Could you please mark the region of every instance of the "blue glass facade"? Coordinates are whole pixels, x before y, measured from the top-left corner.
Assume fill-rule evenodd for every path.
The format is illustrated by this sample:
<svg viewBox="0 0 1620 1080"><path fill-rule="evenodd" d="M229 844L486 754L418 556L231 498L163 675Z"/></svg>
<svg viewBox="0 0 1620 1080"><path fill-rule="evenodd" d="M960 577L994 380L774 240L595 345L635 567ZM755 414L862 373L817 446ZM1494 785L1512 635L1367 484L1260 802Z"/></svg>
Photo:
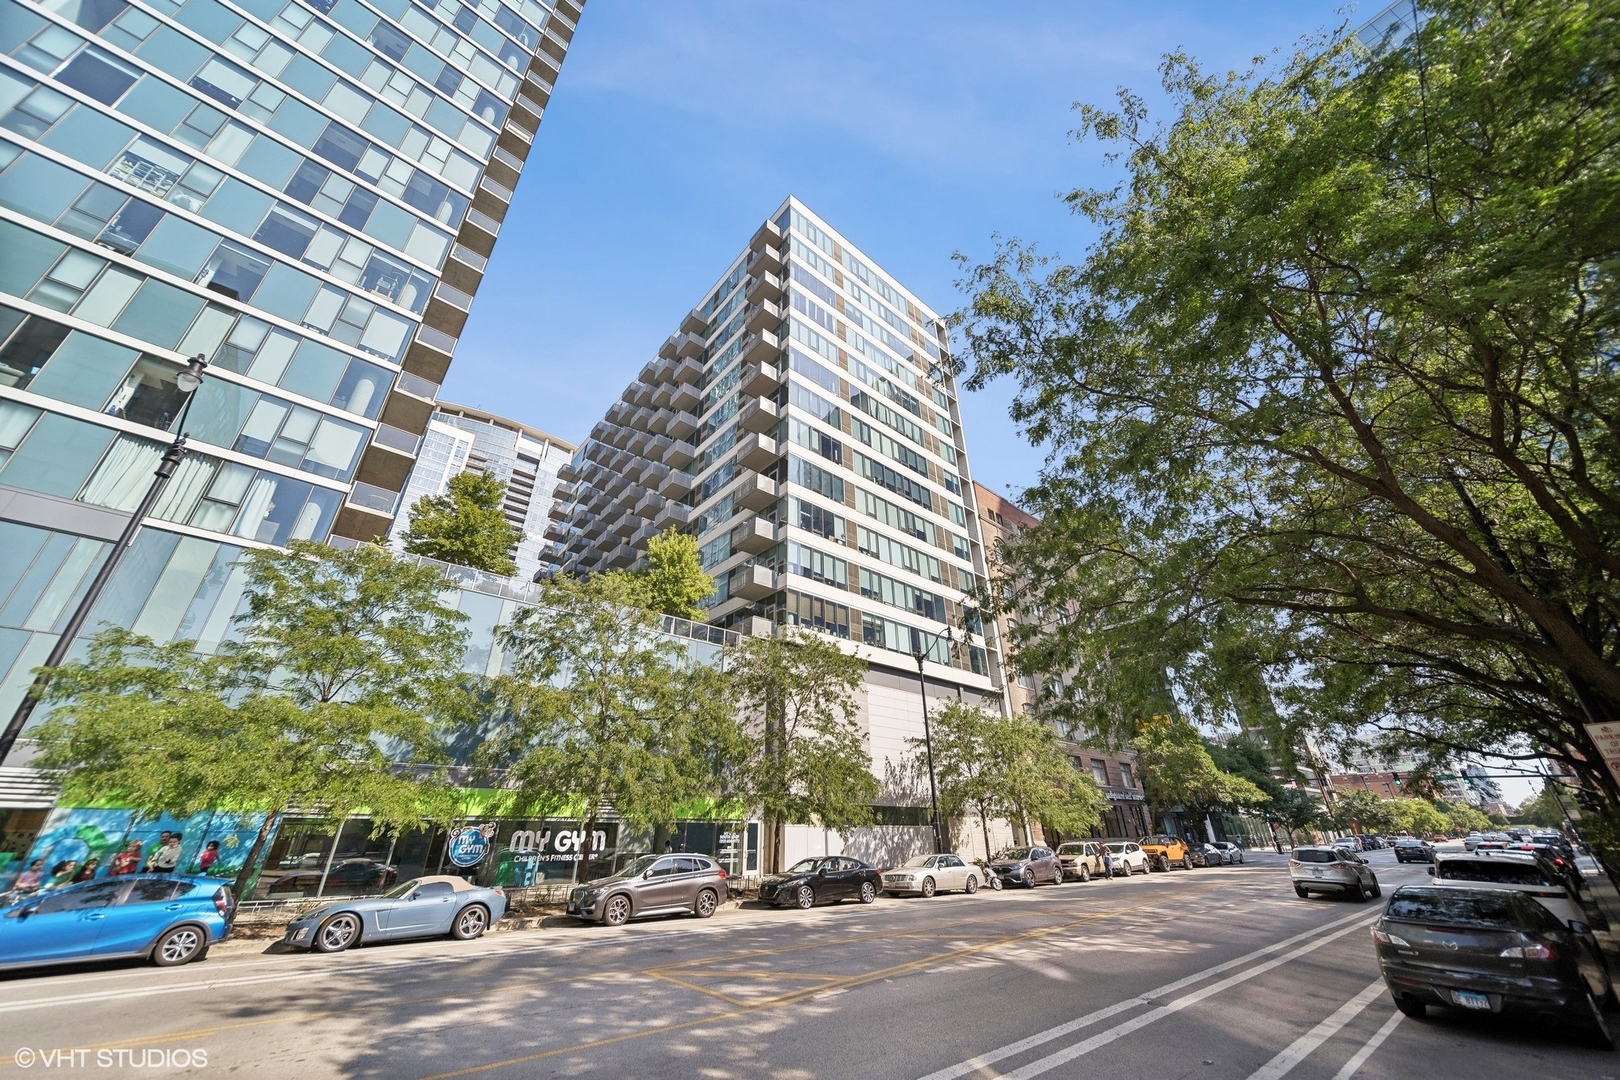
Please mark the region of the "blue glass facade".
<svg viewBox="0 0 1620 1080"><path fill-rule="evenodd" d="M74 597L147 487L162 450L180 427L179 373L187 357L203 354L211 366L183 421L192 448L89 626L108 620L165 638L224 633L231 560L242 545L385 535L580 12L578 0L185 0L0 0L0 530L0 604L0 710L9 714Z"/></svg>

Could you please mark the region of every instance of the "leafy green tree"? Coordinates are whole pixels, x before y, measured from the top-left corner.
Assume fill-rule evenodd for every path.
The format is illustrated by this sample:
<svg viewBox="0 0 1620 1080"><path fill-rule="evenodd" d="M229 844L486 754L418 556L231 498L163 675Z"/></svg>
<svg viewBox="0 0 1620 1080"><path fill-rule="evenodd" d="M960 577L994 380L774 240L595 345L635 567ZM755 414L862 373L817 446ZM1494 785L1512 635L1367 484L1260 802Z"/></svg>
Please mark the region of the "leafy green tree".
<svg viewBox="0 0 1620 1080"><path fill-rule="evenodd" d="M1394 747L1550 755L1573 768L1612 807L1620 797L1583 725L1620 717L1620 417L1613 352L1620 222L1608 177L1620 172L1619 18L1611 0L1434 0L1422 31L1371 56L1345 36L1310 44L1277 73L1208 74L1181 55L1166 58L1163 81L1177 114L1157 125L1141 99L1124 93L1118 109L1082 108L1079 133L1115 146L1126 172L1118 186L1067 197L1101 234L1082 263L1065 266L1014 240L965 274L971 300L960 318L974 389L1006 376L1019 385L1011 415L1053 453L1026 505L1043 523L1008 543L1002 576L1022 585L1025 607L1064 615L1023 623L1013 635L1024 669L1065 679L1067 707L1092 730L1128 731L1131 717L1157 710L1166 671L1196 719L1242 711L1236 690L1266 685L1281 725L1310 725L1326 740L1376 724Z"/></svg>
<svg viewBox="0 0 1620 1080"><path fill-rule="evenodd" d="M1476 809L1465 804L1452 804L1445 811L1449 831L1453 836L1474 832L1490 831L1493 826L1488 816Z"/></svg>
<svg viewBox="0 0 1620 1080"><path fill-rule="evenodd" d="M1446 818L1432 802L1426 799L1407 798L1396 800L1400 831L1419 837L1437 835L1445 832L1449 824Z"/></svg>
<svg viewBox="0 0 1620 1080"><path fill-rule="evenodd" d="M971 812L980 819L986 853L991 852L988 824L994 817L1017 821L1037 820L1065 834L1085 834L1100 822L1103 796L1091 778L1079 772L1061 748L1051 727L1028 713L1010 717L952 699L931 716L933 754L942 815L948 819ZM923 739L912 739L912 750L921 758L928 751Z"/></svg>
<svg viewBox="0 0 1620 1080"><path fill-rule="evenodd" d="M1269 800L1266 794L1251 781L1226 773L1217 767L1203 738L1189 722L1161 713L1142 723L1132 746L1136 751L1144 785L1150 802L1158 809L1168 810L1178 806L1204 815L1222 809L1259 808Z"/></svg>
<svg viewBox="0 0 1620 1080"><path fill-rule="evenodd" d="M421 497L409 511L409 528L403 539L406 552L508 576L517 570L510 553L523 538L522 532L507 521L502 510L507 485L496 477L477 472L464 472L450 479L445 495Z"/></svg>
<svg viewBox="0 0 1620 1080"><path fill-rule="evenodd" d="M1558 829L1562 827L1566 814L1554 793L1550 780L1538 794L1521 805L1516 816L1526 824L1551 829Z"/></svg>
<svg viewBox="0 0 1620 1080"><path fill-rule="evenodd" d="M1398 805L1400 800L1384 799L1366 788L1339 795L1328 815L1337 830L1381 835L1398 831L1403 825L1404 815Z"/></svg>
<svg viewBox="0 0 1620 1080"><path fill-rule="evenodd" d="M671 528L649 539L647 549L648 566L637 575L647 590L646 605L659 613L695 620L704 618L700 603L717 591L716 583L702 568L698 545L694 538Z"/></svg>
<svg viewBox="0 0 1620 1080"><path fill-rule="evenodd" d="M745 779L752 803L760 807L764 823L764 865L770 873L780 869L785 824L816 823L835 830L869 824L880 786L872 773L867 739L856 718L858 693L866 671L866 663L816 634L784 628L780 637L748 637L728 661L728 670L751 737Z"/></svg>
<svg viewBox="0 0 1620 1080"><path fill-rule="evenodd" d="M237 619L237 635L214 656L199 656L190 640L163 645L116 628L98 635L87 658L61 667L48 690L56 706L37 730L43 768L64 770L67 788L127 805L139 813L187 815L212 808L258 818L260 826L235 883L239 895L246 889L272 832L291 805L335 821L364 808L376 828L406 829L433 812L439 792L435 771L402 769L401 764L431 765L441 760L442 735L432 718L455 694L464 641L463 616L441 602L444 579L433 569L397 560L375 544L344 550L299 541L289 551L251 550L243 555L245 611Z"/></svg>
<svg viewBox="0 0 1620 1080"><path fill-rule="evenodd" d="M1282 786L1267 809L1267 817L1289 834L1291 843L1295 833L1306 829L1320 818L1322 807L1320 802L1311 792L1295 787Z"/></svg>
<svg viewBox="0 0 1620 1080"><path fill-rule="evenodd" d="M662 634L659 614L644 607L645 591L634 577L604 573L584 580L557 576L544 582L537 606L519 611L497 635L511 657L511 672L497 681L495 695L507 714L478 753L481 762L506 769L515 804L538 816L576 816L586 837L595 832L601 807L610 805L629 825L647 827L673 821L678 806L695 798L727 795L747 750L726 679L717 669L693 662L683 644ZM583 858L576 866L576 879L587 868Z"/></svg>

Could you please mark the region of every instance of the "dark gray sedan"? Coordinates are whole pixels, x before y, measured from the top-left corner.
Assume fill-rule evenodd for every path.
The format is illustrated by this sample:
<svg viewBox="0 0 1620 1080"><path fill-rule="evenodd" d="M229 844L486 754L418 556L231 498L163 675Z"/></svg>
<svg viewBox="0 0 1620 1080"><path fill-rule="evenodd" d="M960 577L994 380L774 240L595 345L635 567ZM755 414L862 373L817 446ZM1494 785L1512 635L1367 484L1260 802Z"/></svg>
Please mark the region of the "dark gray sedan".
<svg viewBox="0 0 1620 1080"><path fill-rule="evenodd" d="M285 944L322 952L338 952L360 943L444 936L466 941L480 936L505 913L506 901L503 889L481 887L455 876L427 876L406 881L380 896L341 900L322 906L290 924L282 940Z"/></svg>

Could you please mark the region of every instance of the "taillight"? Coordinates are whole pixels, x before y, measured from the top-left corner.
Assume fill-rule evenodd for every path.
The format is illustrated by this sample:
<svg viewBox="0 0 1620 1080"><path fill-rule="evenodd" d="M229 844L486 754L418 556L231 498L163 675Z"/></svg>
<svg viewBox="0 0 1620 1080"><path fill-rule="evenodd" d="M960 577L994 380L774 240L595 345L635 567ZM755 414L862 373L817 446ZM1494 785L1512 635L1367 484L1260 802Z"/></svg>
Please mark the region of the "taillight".
<svg viewBox="0 0 1620 1080"><path fill-rule="evenodd" d="M719 868L718 873L721 880L726 880L728 876L726 872L723 868Z"/></svg>
<svg viewBox="0 0 1620 1080"><path fill-rule="evenodd" d="M1371 929L1372 936L1376 941L1382 944L1389 944L1404 947L1410 947L1408 942L1397 935L1391 935L1375 926Z"/></svg>
<svg viewBox="0 0 1620 1080"><path fill-rule="evenodd" d="M217 890L213 897L213 902L218 913L223 916L228 915L232 905L232 893L227 889L222 887Z"/></svg>
<svg viewBox="0 0 1620 1080"><path fill-rule="evenodd" d="M1552 948L1541 943L1510 947L1502 950L1498 956L1505 958L1517 958L1546 961L1554 959L1557 955Z"/></svg>
<svg viewBox="0 0 1620 1080"><path fill-rule="evenodd" d="M1300 867L1303 864L1298 860L1290 859L1288 864L1291 869Z"/></svg>
<svg viewBox="0 0 1620 1080"><path fill-rule="evenodd" d="M500 896L504 899L505 895L503 887L496 886L492 890L496 895Z"/></svg>

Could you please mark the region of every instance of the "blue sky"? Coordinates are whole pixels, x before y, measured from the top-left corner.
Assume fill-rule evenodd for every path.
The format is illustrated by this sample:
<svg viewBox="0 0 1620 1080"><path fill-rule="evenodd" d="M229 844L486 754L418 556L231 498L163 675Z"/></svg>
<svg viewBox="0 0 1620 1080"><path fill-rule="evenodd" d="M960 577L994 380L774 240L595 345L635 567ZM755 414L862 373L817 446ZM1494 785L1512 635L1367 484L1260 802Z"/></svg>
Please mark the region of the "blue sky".
<svg viewBox="0 0 1620 1080"><path fill-rule="evenodd" d="M1236 68L1356 16L1335 0L1227 3L960 3L937 0L784 3L768 0L589 0L443 392L444 400L479 406L578 442L772 211L792 192L943 315L962 305L952 252L987 257L999 231L1077 260L1089 242L1088 228L1056 198L1063 190L1117 182L1098 145L1072 142L1073 102L1109 103L1121 85L1159 102L1157 65L1163 53L1181 48L1213 70ZM975 479L1000 492L1015 491L1033 480L1042 460L1005 415L1010 388L963 396L965 431ZM1367 14L1383 5L1361 0Z"/></svg>

